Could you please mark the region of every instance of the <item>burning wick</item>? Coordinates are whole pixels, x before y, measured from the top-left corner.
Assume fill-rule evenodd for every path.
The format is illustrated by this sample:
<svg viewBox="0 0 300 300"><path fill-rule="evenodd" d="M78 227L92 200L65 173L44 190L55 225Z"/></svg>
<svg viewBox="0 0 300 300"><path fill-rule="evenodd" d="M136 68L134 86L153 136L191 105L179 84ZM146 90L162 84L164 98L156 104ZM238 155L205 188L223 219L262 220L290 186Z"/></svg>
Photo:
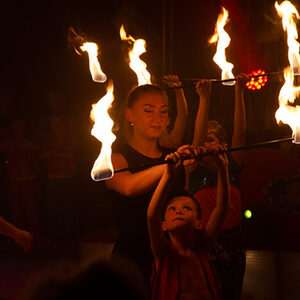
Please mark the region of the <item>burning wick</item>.
<svg viewBox="0 0 300 300"><path fill-rule="evenodd" d="M98 54L98 48L97 44L89 42L85 42L80 48L82 51L86 51L88 52L89 60L89 66L93 81L97 82L102 83L106 82L107 78L107 76L103 73L101 69L100 64L97 58Z"/></svg>
<svg viewBox="0 0 300 300"><path fill-rule="evenodd" d="M91 176L93 180L98 181L109 179L113 177L114 172L111 160L111 152L112 154L111 145L115 141L116 137L112 132L113 122L108 113L109 108L114 99L113 94L113 83L109 81L106 95L100 99L97 103L92 105L92 109L90 115L91 119L95 122L91 132L101 143L102 141L102 147L99 155L94 164L91 172Z"/></svg>
<svg viewBox="0 0 300 300"><path fill-rule="evenodd" d="M141 55L146 52L146 44L145 40L141 39L135 40L131 35L127 35L127 34L123 25L122 25L120 29L120 36L121 40L126 41L130 44L133 44L132 49L129 53L130 62L129 64L131 68L135 73L137 77L138 81L138 86L146 84L151 84L151 76L149 72L146 70L147 66L145 62L144 62L140 59L140 55Z"/></svg>
<svg viewBox="0 0 300 300"><path fill-rule="evenodd" d="M280 91L278 100L279 102L279 107L275 114L277 123L282 122L289 125L293 132L294 143L300 144L300 106L298 105L293 106L295 100L300 93L300 86L294 86L295 72L299 74L300 64L299 46L297 28L295 20L299 19L299 15L295 7L288 1L284 1L279 5L276 1L275 7L279 16L282 18L283 29L287 32L288 53L289 65L284 71L285 82Z"/></svg>
<svg viewBox="0 0 300 300"><path fill-rule="evenodd" d="M93 180L97 181L109 179L114 175L114 172L111 160L111 152L112 154L111 146L117 137L112 133L113 121L109 116L108 111L114 99L113 92L113 84L110 80L106 89L106 95L101 98L97 103L92 105L92 109L90 113L90 117L94 122L91 134L97 138L102 144L101 150L99 156L95 161L91 172L91 176ZM74 29L70 26L68 36L68 40L73 46L77 54L82 55L81 51L85 51L88 52L89 60L89 67L93 81L100 83L104 83L107 79L106 75L102 71L97 57L98 55L98 47L96 43L85 42L84 38L76 33Z"/></svg>
<svg viewBox="0 0 300 300"><path fill-rule="evenodd" d="M89 60L89 66L93 81L97 82L102 83L106 82L107 78L106 76L101 69L100 64L97 57L98 57L98 48L97 44L89 42L86 42L86 39L82 36L76 33L75 29L73 27L69 27L68 34L68 40L69 42L73 47L75 51L78 55L82 55L82 51L84 51L88 52Z"/></svg>
<svg viewBox="0 0 300 300"><path fill-rule="evenodd" d="M224 28L228 21L228 11L223 7L222 11L219 15L217 21L214 35L210 39L208 43L213 44L217 42L217 50L213 58L214 62L222 69L221 79L224 80L230 79L234 79L234 74L233 76L232 70L234 66L226 60L225 50L229 45L231 40ZM225 81L221 83L224 85L234 85L236 81Z"/></svg>

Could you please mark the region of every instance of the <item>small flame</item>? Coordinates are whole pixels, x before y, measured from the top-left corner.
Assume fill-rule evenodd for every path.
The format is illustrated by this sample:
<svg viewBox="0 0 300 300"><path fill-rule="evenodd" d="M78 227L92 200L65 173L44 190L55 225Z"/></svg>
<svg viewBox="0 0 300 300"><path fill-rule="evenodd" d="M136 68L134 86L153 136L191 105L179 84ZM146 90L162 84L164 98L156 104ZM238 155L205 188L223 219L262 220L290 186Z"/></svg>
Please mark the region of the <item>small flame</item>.
<svg viewBox="0 0 300 300"><path fill-rule="evenodd" d="M282 18L283 29L287 31L288 57L290 65L284 70L284 74L285 82L280 91L279 96L279 107L275 114L277 123L282 122L289 125L293 132L294 143L300 143L300 106L296 105L292 105L297 97L300 93L300 86L294 86L294 74L299 72L300 61L299 50L299 44L297 40L298 36L296 24L294 19L299 19L299 15L295 7L288 1L284 1L279 5L276 1L275 7L279 16Z"/></svg>
<svg viewBox="0 0 300 300"><path fill-rule="evenodd" d="M151 77L150 73L146 70L147 66L145 62L144 62L140 59L140 55L141 55L146 52L146 44L145 40L141 39L135 40L132 36L128 35L127 34L125 30L123 24L120 29L120 36L121 40L126 41L131 44L133 45L131 51L129 52L130 64L129 64L132 70L136 73L138 80L138 84L139 86L145 84L151 84Z"/></svg>
<svg viewBox="0 0 300 300"><path fill-rule="evenodd" d="M106 95L101 98L97 103L92 105L92 109L90 113L90 118L94 121L94 125L92 129L91 134L97 138L98 140L102 142L102 146L101 151L93 166L91 173L93 180L98 181L111 178L114 174L114 172L111 160L111 155L112 151L111 146L117 137L112 133L113 121L109 116L108 111L114 99L113 92L113 83L110 81L108 84L107 91Z"/></svg>
<svg viewBox="0 0 300 300"><path fill-rule="evenodd" d="M101 69L100 64L97 58L98 54L98 48L97 44L89 42L86 42L79 48L83 51L87 51L89 58L89 66L93 81L103 83L108 79Z"/></svg>
<svg viewBox="0 0 300 300"><path fill-rule="evenodd" d="M228 11L223 7L221 12L218 17L215 29L214 35L210 38L209 43L212 44L217 43L217 50L213 58L216 64L220 67L222 71L221 78L223 80L230 79L234 79L234 74L233 76L232 70L234 66L226 60L225 50L229 45L231 40L224 28L228 21ZM230 81L228 82L223 82L224 85L234 85L236 81Z"/></svg>

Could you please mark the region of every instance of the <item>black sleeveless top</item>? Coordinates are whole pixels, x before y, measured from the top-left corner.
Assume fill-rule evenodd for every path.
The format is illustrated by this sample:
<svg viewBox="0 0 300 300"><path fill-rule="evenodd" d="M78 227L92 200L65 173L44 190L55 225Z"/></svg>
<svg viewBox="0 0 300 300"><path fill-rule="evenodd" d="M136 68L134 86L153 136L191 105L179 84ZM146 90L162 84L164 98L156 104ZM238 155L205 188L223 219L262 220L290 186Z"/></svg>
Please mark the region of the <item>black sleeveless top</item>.
<svg viewBox="0 0 300 300"><path fill-rule="evenodd" d="M150 243L147 228L147 209L153 193L154 189L137 196L131 197L126 197L113 190L109 190L111 201L112 199L116 217L116 221L118 229L118 237L113 252L134 262L144 274L147 281L150 277L152 269L152 262L153 258L150 247ZM127 144L123 144L114 151L123 155L127 162L129 168L140 167L139 171L147 169L149 164L164 161L165 156L174 150L161 148L162 156L159 158L150 158L143 155ZM184 172L182 172L176 181L176 190L184 189Z"/></svg>

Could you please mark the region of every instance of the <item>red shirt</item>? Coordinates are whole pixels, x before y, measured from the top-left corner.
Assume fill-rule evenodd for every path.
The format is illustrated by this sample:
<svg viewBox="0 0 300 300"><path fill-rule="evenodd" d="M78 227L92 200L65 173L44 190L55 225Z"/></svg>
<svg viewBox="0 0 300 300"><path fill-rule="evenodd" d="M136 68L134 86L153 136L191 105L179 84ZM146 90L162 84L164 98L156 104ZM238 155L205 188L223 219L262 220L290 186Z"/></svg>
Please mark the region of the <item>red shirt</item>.
<svg viewBox="0 0 300 300"><path fill-rule="evenodd" d="M222 230L225 230L233 228L239 225L241 221L241 209L242 203L240 193L238 189L234 184L230 184L230 200L228 209L226 217L224 222L222 226ZM207 186L200 190L195 193L194 196L198 201L201 207L202 216L201 218L204 226L206 225L212 212L216 206L217 196L217 187L213 186Z"/></svg>
<svg viewBox="0 0 300 300"><path fill-rule="evenodd" d="M159 300L177 300L180 292L180 256L177 250L168 242L168 246L167 246L160 262L157 270L154 270L150 279L150 283L152 288L152 299ZM209 259L209 255L207 251L199 249L196 254L202 266L206 280L203 284L207 285L212 297L211 299L217 300L221 299L219 286L217 278L212 264Z"/></svg>

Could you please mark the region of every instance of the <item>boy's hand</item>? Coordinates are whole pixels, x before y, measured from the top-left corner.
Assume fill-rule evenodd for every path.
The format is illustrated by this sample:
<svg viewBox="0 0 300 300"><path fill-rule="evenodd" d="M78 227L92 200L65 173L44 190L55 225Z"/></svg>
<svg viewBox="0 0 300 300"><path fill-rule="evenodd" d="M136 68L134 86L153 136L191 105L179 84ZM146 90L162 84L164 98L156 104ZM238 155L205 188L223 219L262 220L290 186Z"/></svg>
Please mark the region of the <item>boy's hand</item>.
<svg viewBox="0 0 300 300"><path fill-rule="evenodd" d="M173 153L171 153L166 156L165 160L170 160L170 163L168 163L167 171L170 175L174 173L178 170L181 165L188 165L194 163L196 159L196 153L194 148L189 145L185 145L180 147Z"/></svg>
<svg viewBox="0 0 300 300"><path fill-rule="evenodd" d="M227 169L229 164L228 159L226 153L219 153L222 151L226 151L227 149L228 148L224 145L217 145L209 149L214 153L214 160L216 167L216 169L221 170L225 170Z"/></svg>
<svg viewBox="0 0 300 300"><path fill-rule="evenodd" d="M181 154L177 151L172 153L171 153L166 156L165 159L169 163L167 164L166 173L169 175L174 175L179 168L181 166L182 162Z"/></svg>

